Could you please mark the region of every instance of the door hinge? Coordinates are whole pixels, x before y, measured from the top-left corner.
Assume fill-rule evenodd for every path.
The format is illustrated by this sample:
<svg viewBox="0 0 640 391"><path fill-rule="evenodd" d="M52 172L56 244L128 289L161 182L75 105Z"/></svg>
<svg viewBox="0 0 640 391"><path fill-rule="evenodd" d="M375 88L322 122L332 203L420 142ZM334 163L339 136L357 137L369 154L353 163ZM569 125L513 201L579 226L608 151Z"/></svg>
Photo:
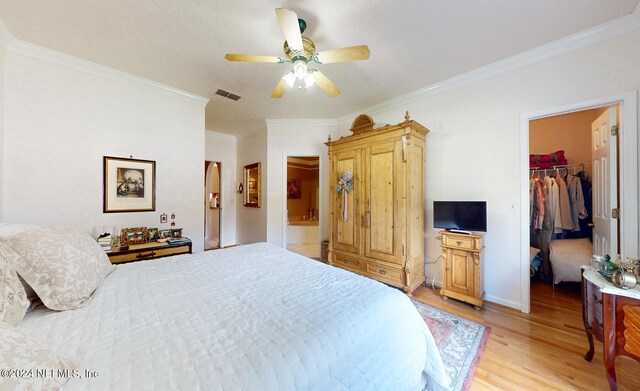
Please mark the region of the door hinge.
<svg viewBox="0 0 640 391"><path fill-rule="evenodd" d="M406 246L402 245L402 256L406 255L405 254L405 247Z"/></svg>
<svg viewBox="0 0 640 391"><path fill-rule="evenodd" d="M612 136L616 136L619 135L619 125L615 125L611 127L611 134Z"/></svg>
<svg viewBox="0 0 640 391"><path fill-rule="evenodd" d="M617 219L621 218L620 217L620 212L619 208L616 208L612 209L612 218Z"/></svg>

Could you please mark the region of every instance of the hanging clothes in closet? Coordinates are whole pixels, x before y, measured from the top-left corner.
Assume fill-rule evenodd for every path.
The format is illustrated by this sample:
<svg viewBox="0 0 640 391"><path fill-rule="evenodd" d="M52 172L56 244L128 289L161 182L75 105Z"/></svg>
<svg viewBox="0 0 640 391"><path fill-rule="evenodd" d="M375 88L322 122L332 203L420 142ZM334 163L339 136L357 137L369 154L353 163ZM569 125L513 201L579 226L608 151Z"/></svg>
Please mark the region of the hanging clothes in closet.
<svg viewBox="0 0 640 391"><path fill-rule="evenodd" d="M570 175L566 169L559 170L541 170L543 179L536 176L536 170L532 171L530 183L530 214L531 242L532 246L540 249L540 254L542 258L542 264L540 268L540 277L546 281L552 281L552 273L549 255L549 244L551 240L567 238L585 237L591 233L590 229L582 229L589 226L583 221L590 217L591 201L590 183L584 184L588 177L584 171L579 175ZM588 197L584 196L584 191L587 187L589 192ZM548 171L553 171L553 175L546 175ZM588 204L584 201L588 199Z"/></svg>
<svg viewBox="0 0 640 391"><path fill-rule="evenodd" d="M577 209L579 220L578 218L579 230L574 230L567 235L568 238L592 238L592 228L593 218L591 214L592 208L592 188L591 179L587 172L582 170L575 176L579 179L581 195L576 195L577 198L583 197L581 203L584 207L584 210ZM586 215L585 217L581 217L581 215Z"/></svg>

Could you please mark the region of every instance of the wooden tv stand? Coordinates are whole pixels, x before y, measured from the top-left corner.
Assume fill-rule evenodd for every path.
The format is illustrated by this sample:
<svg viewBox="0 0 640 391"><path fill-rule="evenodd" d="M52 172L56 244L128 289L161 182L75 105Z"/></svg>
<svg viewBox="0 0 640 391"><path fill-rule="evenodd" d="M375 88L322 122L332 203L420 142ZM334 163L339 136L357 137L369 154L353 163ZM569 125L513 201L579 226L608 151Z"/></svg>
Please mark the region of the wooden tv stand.
<svg viewBox="0 0 640 391"><path fill-rule="evenodd" d="M440 293L445 300L449 297L472 304L477 311L481 308L484 301L483 278L483 267L482 263L483 253L483 235L456 233L448 231L440 231L443 262L443 279Z"/></svg>

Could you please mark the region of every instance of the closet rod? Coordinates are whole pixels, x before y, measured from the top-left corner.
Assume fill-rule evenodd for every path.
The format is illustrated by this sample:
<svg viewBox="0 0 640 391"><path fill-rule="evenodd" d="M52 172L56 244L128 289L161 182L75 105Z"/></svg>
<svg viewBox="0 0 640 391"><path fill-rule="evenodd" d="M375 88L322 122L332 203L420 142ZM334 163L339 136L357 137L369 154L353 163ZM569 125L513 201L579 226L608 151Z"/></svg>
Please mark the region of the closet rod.
<svg viewBox="0 0 640 391"><path fill-rule="evenodd" d="M579 168L577 167L584 168L590 168L592 164L588 164L580 163L580 164L560 165L556 165L551 167L545 168L530 168L530 171L534 171L552 170L564 168Z"/></svg>
<svg viewBox="0 0 640 391"><path fill-rule="evenodd" d="M558 172L558 170L563 169L567 169L567 172L569 169L573 169L575 175L575 169L580 168L582 171L586 168L590 168L592 164L588 164L581 163L577 164L559 165L558 165L550 167L551 168L530 168L530 171L532 175L536 172L540 172L544 171L544 175L546 175L548 170L549 171L554 171Z"/></svg>

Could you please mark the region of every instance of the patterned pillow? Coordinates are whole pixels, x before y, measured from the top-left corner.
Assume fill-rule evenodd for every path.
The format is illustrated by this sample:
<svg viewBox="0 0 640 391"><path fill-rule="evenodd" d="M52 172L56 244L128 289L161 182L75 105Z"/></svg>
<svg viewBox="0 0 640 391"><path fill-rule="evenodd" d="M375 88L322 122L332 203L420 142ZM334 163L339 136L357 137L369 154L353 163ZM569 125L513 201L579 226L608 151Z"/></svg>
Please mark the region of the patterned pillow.
<svg viewBox="0 0 640 391"><path fill-rule="evenodd" d="M8 259L3 248L0 246L0 321L12 326L17 326L23 318L30 304L24 288L15 271L9 267Z"/></svg>
<svg viewBox="0 0 640 391"><path fill-rule="evenodd" d="M0 360L0 367L5 373L0 378L0 390L57 390L68 380L68 376L72 375L76 366L73 362L55 355L51 350L31 338L26 336L16 329L0 323L0 345L2 346ZM17 370L20 372L7 372L7 370Z"/></svg>
<svg viewBox="0 0 640 391"><path fill-rule="evenodd" d="M94 293L105 277L115 269L97 241L88 235L69 228L45 228L26 232L16 235L4 240L2 244L10 246L19 256L9 257L9 263L34 290L47 308L57 310L69 310L79 308L89 303Z"/></svg>

